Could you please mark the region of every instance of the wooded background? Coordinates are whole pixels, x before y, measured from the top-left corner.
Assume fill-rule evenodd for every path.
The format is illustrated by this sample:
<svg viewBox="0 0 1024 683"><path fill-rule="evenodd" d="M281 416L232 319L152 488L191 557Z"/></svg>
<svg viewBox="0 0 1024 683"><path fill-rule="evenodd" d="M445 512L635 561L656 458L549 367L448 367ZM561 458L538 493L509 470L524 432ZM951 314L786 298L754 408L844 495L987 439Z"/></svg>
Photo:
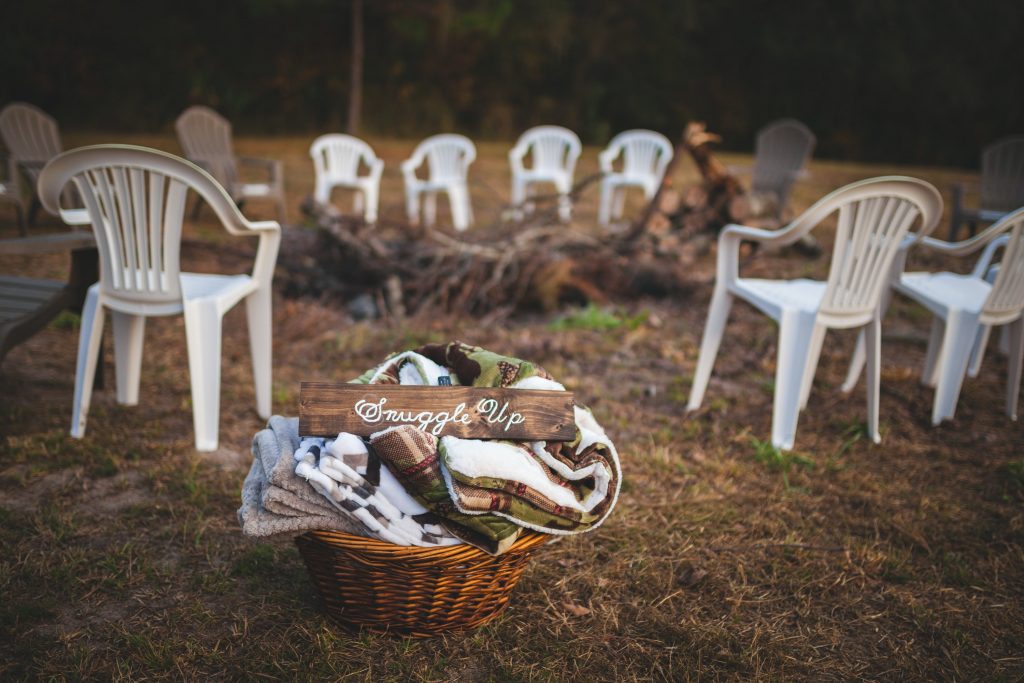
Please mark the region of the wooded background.
<svg viewBox="0 0 1024 683"><path fill-rule="evenodd" d="M677 138L688 119L704 120L724 137L724 149L750 150L756 129L773 118L794 115L817 133L819 158L976 166L980 147L999 136L1024 132L1024 3L1004 0L867 0L851 2L740 0L646 0L638 3L597 0L369 0L364 7L365 62L362 131L399 138L456 130L481 139L511 139L531 124L556 123L574 128L587 143L602 145L618 130L647 126ZM29 100L55 115L65 129L116 131L169 131L175 117L188 104L210 104L232 120L240 134L311 134L344 129L348 114L352 44L352 0L101 0L81 1L35 0L6 3L0 33L0 101Z"/></svg>

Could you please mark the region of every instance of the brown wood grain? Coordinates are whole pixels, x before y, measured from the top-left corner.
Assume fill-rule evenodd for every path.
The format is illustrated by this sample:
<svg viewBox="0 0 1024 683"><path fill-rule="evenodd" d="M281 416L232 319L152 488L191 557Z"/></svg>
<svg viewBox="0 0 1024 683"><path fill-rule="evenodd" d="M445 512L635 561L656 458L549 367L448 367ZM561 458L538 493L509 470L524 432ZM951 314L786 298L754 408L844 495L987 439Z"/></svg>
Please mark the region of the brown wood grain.
<svg viewBox="0 0 1024 683"><path fill-rule="evenodd" d="M301 435L332 437L343 431L364 437L398 424L412 424L431 433L466 438L528 440L572 440L575 436L574 401L572 392L464 387L369 385L302 381L300 390L299 429ZM395 411L403 415L389 415L384 411Z"/></svg>

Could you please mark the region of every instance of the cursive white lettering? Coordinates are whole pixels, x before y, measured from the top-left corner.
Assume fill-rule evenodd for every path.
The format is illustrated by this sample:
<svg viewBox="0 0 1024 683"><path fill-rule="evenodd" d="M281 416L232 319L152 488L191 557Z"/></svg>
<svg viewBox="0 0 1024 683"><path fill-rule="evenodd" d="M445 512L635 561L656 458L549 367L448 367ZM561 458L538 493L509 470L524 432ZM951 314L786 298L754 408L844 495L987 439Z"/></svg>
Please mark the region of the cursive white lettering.
<svg viewBox="0 0 1024 683"><path fill-rule="evenodd" d="M360 400L354 405L353 410L365 424L390 423L403 423L414 424L420 430L439 436L448 424L461 425L470 425L471 417L466 411L466 406L464 402L460 403L451 411L442 411L438 412L426 411L419 412L385 409L388 400L385 396L375 401ZM513 417L519 414L513 412ZM519 423L523 422L520 417Z"/></svg>
<svg viewBox="0 0 1024 683"><path fill-rule="evenodd" d="M477 406L478 412L486 419L489 424L500 424L504 423L504 431L508 431L517 424L521 424L525 422L525 418L521 413L510 410L509 403L499 404L497 400L491 398L481 399Z"/></svg>

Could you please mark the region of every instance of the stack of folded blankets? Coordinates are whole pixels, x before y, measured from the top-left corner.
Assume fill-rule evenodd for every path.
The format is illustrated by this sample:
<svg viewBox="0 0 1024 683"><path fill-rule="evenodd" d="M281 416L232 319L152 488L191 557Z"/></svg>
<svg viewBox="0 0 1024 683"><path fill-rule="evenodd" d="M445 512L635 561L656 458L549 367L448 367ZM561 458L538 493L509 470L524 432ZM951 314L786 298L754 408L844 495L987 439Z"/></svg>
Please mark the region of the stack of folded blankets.
<svg viewBox="0 0 1024 683"><path fill-rule="evenodd" d="M485 441L444 436L439 438L412 425L389 427L365 440L344 432L334 439L298 437L297 420L274 417L254 441L254 464L245 482L239 518L244 532L254 537L312 530L340 530L401 545L438 546L467 542L495 555L503 552L515 542L524 528L555 535L579 534L594 529L609 515L618 497L621 473L617 451L587 408L575 406L576 436L571 442ZM456 342L443 345L429 345L393 356L353 381L366 384L453 385L565 391L540 366Z"/></svg>

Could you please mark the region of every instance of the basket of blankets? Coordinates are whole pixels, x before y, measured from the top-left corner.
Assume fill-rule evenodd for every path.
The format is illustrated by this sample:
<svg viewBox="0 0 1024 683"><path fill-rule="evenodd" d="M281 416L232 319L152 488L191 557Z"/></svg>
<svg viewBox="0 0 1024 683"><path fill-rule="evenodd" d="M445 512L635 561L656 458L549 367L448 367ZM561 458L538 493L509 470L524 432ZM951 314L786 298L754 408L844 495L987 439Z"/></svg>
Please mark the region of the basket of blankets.
<svg viewBox="0 0 1024 683"><path fill-rule="evenodd" d="M595 530L607 517L616 503L622 477L617 451L587 408L575 405L576 432L573 441L523 442L437 437L410 424L386 428L366 439L342 432L334 439L304 437L298 433L298 419L275 416L253 441L254 463L244 483L239 518L244 534L255 538L293 536L329 616L345 627L423 636L474 628L496 618L508 605L512 591L534 553L550 539ZM352 382L365 384L452 385L562 391L566 390L537 365L458 342L426 346L394 355Z"/></svg>

